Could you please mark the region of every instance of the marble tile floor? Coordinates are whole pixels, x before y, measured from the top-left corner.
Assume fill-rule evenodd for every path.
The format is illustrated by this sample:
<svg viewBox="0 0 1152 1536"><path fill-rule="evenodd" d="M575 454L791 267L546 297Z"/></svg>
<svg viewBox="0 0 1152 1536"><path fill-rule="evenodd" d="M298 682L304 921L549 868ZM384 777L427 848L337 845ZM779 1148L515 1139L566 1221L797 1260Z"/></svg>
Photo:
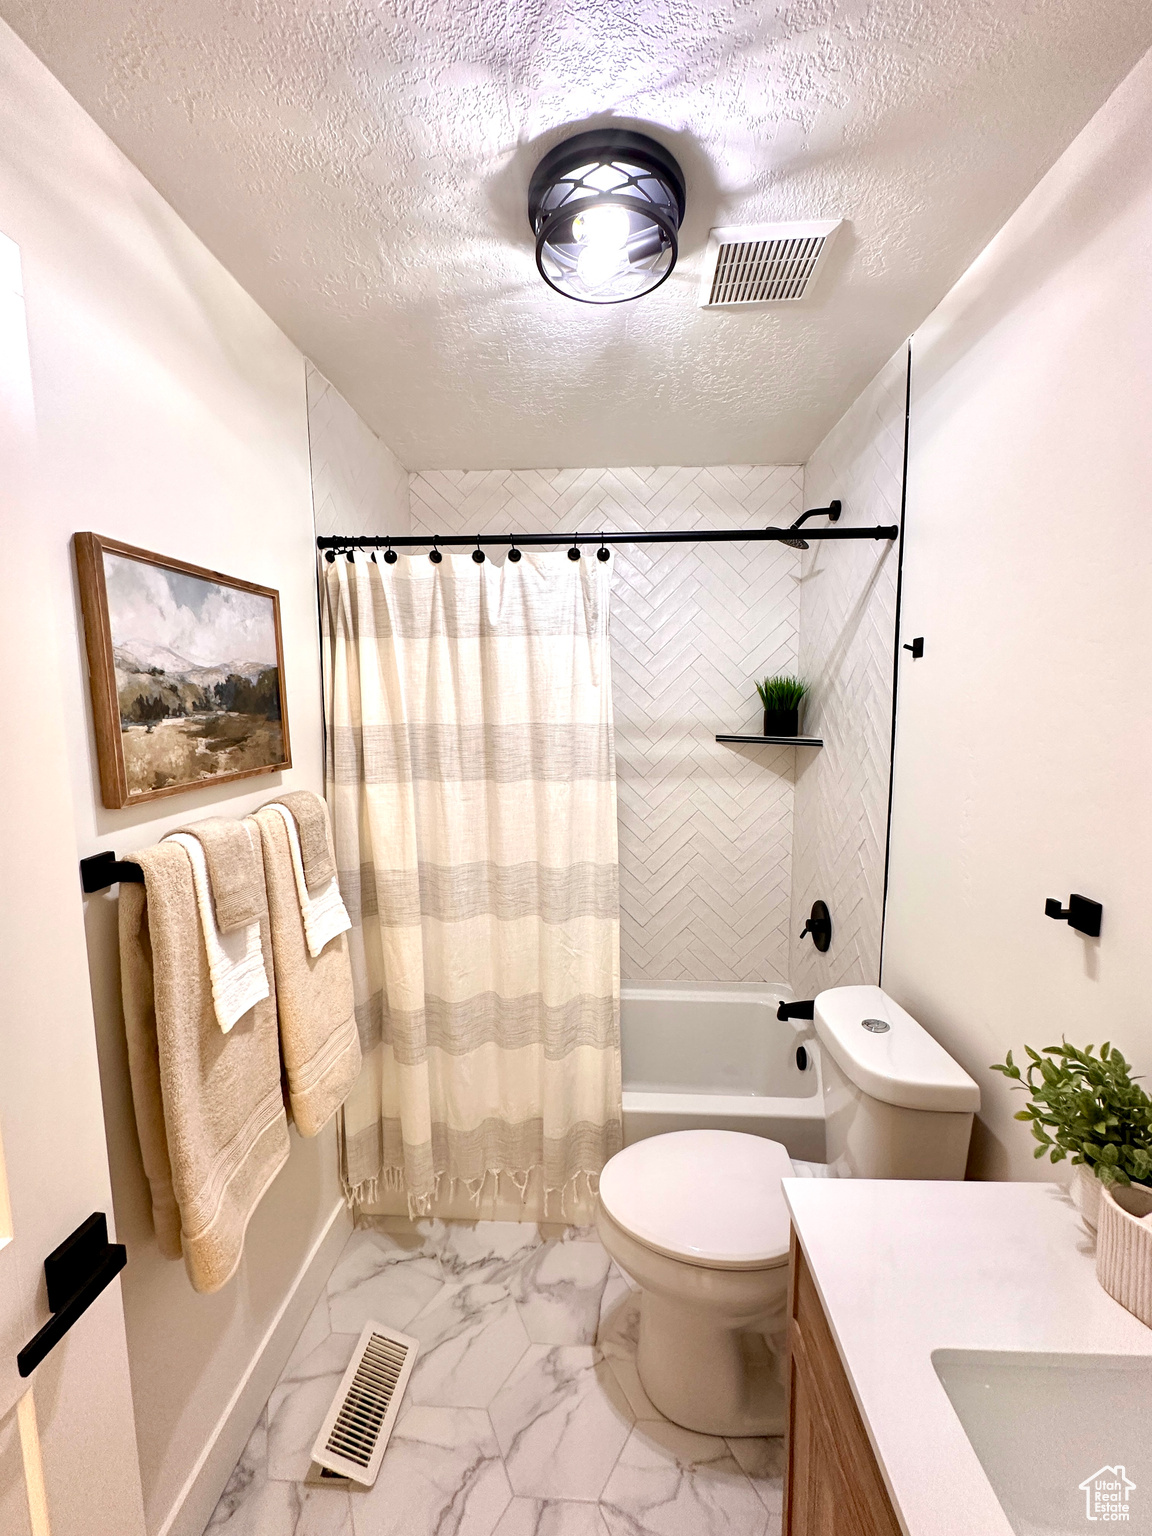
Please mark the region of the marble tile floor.
<svg viewBox="0 0 1152 1536"><path fill-rule="evenodd" d="M640 1300L589 1229L492 1222L451 1223L384 1218L354 1231L209 1522L205 1536L778 1536L782 1516L782 1441L715 1438L686 1431L664 1420L644 1394L635 1365ZM310 1449L363 1325L371 1318L417 1336L422 1346L378 1479L370 1491L308 1485Z"/></svg>

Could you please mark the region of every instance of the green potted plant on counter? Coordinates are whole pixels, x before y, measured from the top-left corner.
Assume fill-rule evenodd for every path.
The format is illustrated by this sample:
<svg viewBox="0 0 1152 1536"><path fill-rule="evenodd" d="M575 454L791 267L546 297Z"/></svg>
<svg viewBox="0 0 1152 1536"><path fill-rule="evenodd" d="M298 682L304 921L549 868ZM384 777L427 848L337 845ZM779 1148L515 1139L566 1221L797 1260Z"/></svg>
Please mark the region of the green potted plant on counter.
<svg viewBox="0 0 1152 1536"><path fill-rule="evenodd" d="M1005 1062L991 1066L1029 1094L1031 1102L1014 1117L1031 1123L1032 1134L1039 1143L1034 1154L1038 1159L1047 1152L1053 1164L1069 1156L1076 1167L1072 1193L1087 1223L1096 1227L1101 1185L1152 1185L1152 1099L1131 1076L1129 1064L1118 1050L1106 1042L1095 1055L1092 1044L1082 1050L1063 1042L1040 1051L1024 1046L1030 1061L1022 1071L1008 1051Z"/></svg>
<svg viewBox="0 0 1152 1536"><path fill-rule="evenodd" d="M757 682L756 687L764 709L764 736L797 736L799 728L799 708L808 690L807 685L794 676L778 675Z"/></svg>

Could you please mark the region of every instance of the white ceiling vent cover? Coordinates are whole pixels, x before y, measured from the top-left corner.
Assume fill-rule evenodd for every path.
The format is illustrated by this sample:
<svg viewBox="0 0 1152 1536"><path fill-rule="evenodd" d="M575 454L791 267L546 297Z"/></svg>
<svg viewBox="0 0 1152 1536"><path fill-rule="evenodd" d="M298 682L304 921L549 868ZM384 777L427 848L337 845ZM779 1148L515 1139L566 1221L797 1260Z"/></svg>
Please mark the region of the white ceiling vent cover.
<svg viewBox="0 0 1152 1536"><path fill-rule="evenodd" d="M313 1462L364 1485L374 1484L419 1347L418 1340L372 1321L366 1324L312 1450Z"/></svg>
<svg viewBox="0 0 1152 1536"><path fill-rule="evenodd" d="M808 291L825 258L831 238L843 220L823 220L806 222L712 229L706 249L699 300L701 307L735 307L754 304L800 301Z"/></svg>

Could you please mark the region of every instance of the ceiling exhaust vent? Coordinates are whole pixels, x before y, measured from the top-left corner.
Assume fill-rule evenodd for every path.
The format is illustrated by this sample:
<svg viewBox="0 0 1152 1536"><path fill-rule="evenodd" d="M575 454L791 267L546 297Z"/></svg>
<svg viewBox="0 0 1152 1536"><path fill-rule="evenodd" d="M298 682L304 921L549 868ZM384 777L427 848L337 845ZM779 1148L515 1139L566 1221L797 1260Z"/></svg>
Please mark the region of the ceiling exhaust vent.
<svg viewBox="0 0 1152 1536"><path fill-rule="evenodd" d="M343 1478L371 1486L375 1481L419 1347L418 1340L371 1321L364 1328L312 1450L313 1462Z"/></svg>
<svg viewBox="0 0 1152 1536"><path fill-rule="evenodd" d="M805 297L823 261L831 239L842 220L823 220L794 223L712 229L705 254L700 296L700 307L734 307L764 303L795 302Z"/></svg>

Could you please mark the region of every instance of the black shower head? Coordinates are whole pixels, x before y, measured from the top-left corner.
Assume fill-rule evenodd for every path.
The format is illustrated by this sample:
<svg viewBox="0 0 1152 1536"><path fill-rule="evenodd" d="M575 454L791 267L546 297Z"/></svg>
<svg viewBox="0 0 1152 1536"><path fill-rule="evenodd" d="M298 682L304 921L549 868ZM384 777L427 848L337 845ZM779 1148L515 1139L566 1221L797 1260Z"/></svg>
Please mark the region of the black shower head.
<svg viewBox="0 0 1152 1536"><path fill-rule="evenodd" d="M790 527L794 530L800 528L805 521L816 516L827 516L832 523L838 521L841 511L841 501L834 500L826 507L811 509L802 513ZM801 537L780 539L780 543L799 550L806 550L810 548L809 542Z"/></svg>

